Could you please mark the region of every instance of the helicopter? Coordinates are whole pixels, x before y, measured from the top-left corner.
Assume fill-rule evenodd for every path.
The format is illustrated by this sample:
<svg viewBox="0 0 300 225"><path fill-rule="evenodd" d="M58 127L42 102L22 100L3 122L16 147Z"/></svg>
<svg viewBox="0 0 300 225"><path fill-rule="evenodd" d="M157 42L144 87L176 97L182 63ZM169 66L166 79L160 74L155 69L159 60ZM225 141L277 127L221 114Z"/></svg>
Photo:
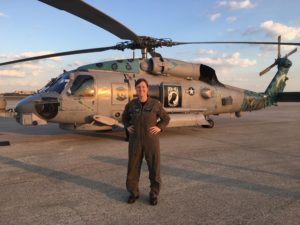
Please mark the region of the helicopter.
<svg viewBox="0 0 300 225"><path fill-rule="evenodd" d="M287 74L293 63L287 58L298 50L296 48L282 57L280 51L280 45L300 46L300 43L281 42L280 35L277 42L254 42L228 41L218 42L214 41L198 42L175 42L170 39L162 39L138 35L122 24L104 13L81 0L38 0L41 2L79 17L111 33L124 41L112 46L55 53L26 58L0 63L1 66L29 61L55 57L113 50L140 49L143 57L100 62L84 65L70 71L65 71L60 75L52 80L34 94L23 99L15 106L16 121L22 125L44 125L50 122L59 124L60 128L72 130L104 131L124 127L121 121L123 111L127 103L136 97L135 88L136 79L143 78L149 80L149 96L158 99L169 114L171 119L168 127L201 126L208 128L214 127L214 122L210 116L226 113L234 113L237 117L241 117L241 112L257 110L274 105L279 101L299 101L299 94L293 93L289 95L283 92L287 79ZM255 92L224 84L219 81L214 69L206 65L181 61L176 59L165 58L155 50L162 47L170 47L191 44L239 44L278 45L278 53L275 62L260 73L261 76L277 65L277 71L264 93Z"/></svg>

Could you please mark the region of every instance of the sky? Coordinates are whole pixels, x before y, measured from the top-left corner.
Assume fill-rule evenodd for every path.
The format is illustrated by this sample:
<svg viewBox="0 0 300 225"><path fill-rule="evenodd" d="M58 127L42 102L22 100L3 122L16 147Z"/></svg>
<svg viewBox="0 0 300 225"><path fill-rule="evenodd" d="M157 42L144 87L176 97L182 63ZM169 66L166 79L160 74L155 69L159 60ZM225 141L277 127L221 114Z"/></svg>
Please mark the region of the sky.
<svg viewBox="0 0 300 225"><path fill-rule="evenodd" d="M160 38L169 38L176 41L277 41L277 36L281 33L283 42L300 42L300 0L238 0L234 1L214 0L187 0L183 1L165 0L153 0L149 1L139 0L124 1L118 0L86 0L87 3L117 20L138 35ZM36 0L0 0L0 62L43 54L89 48L111 46L123 41L112 34L92 24L66 12L57 9ZM258 75L260 71L272 64L277 56L277 46L229 45L190 45L156 49L163 57L204 64L214 68L220 81L226 84L254 91L264 91L276 72L276 67L262 77ZM0 67L0 93L11 92L18 90L30 90L35 91L43 87L51 78L56 77L64 70L72 70L82 65L110 60L132 58L132 50L118 51L112 50L105 52L53 58L10 65ZM293 64L288 75L289 79L285 91L300 91L300 48L299 51L289 57ZM282 47L281 51L283 56L295 47ZM135 55L140 58L140 53L136 49Z"/></svg>

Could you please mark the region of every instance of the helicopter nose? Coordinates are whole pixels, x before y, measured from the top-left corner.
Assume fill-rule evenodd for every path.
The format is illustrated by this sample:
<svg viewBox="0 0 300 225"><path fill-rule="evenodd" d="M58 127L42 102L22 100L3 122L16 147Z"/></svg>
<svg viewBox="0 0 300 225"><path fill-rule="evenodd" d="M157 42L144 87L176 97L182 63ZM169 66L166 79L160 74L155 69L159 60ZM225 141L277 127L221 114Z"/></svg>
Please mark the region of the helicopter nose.
<svg viewBox="0 0 300 225"><path fill-rule="evenodd" d="M47 124L47 121L39 117L37 112L36 109L36 105L35 101L40 98L37 96L28 96L20 101L16 106L15 111L17 113L16 117L16 121L22 125L36 125Z"/></svg>
<svg viewBox="0 0 300 225"><path fill-rule="evenodd" d="M18 114L21 113L19 114L26 113L32 113L34 110L34 103L32 101L28 101L28 99L26 98L22 100L16 105L15 110Z"/></svg>

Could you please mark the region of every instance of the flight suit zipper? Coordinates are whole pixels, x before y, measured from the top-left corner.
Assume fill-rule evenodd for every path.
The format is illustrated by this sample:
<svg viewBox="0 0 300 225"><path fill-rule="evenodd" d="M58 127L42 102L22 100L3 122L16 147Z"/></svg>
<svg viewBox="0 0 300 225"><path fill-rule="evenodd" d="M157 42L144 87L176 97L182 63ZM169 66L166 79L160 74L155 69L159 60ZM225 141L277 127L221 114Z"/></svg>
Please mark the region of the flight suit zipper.
<svg viewBox="0 0 300 225"><path fill-rule="evenodd" d="M141 123L139 127L140 128L140 132L141 136L140 136L141 138L140 143L143 143L144 139L144 132L143 128L144 130L143 119L143 115L144 107L139 101L140 107L141 105L140 115L140 119ZM143 149L143 146L140 147Z"/></svg>

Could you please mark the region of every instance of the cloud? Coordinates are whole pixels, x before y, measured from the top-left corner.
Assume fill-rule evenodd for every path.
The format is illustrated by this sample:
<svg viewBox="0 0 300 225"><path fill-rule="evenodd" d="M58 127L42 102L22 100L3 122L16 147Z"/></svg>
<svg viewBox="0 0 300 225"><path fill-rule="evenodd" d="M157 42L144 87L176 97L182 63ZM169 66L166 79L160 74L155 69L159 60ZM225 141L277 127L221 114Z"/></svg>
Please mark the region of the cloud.
<svg viewBox="0 0 300 225"><path fill-rule="evenodd" d="M201 58L197 58L193 60L195 62L207 64L213 66L229 67L236 66L243 67L247 67L251 66L256 65L256 60L251 60L246 58L244 59L240 57L240 53L238 52L236 52L232 54L224 54L220 57L209 57L211 58L205 57Z"/></svg>
<svg viewBox="0 0 300 225"><path fill-rule="evenodd" d="M32 64L26 63L28 64L22 64L11 66L11 68L9 69L1 70L0 68L0 78L3 77L8 77L19 78L28 77L37 76L42 73L43 67L43 66Z"/></svg>
<svg viewBox="0 0 300 225"><path fill-rule="evenodd" d="M19 60L25 58L33 57L38 56L50 54L53 54L53 52L49 51L40 51L38 52L25 52L15 55L0 55L1 62L11 61L15 60ZM61 61L61 57L51 57L53 58L49 58L41 59L42 60L59 61ZM27 61L29 62L32 63L38 63L41 61L39 60L38 60Z"/></svg>
<svg viewBox="0 0 300 225"><path fill-rule="evenodd" d="M267 36L274 38L281 34L283 39L285 39L289 41L296 39L298 37L300 37L300 27L289 27L283 24L277 23L270 20L262 23L261 22L261 27L264 32L265 32Z"/></svg>
<svg viewBox="0 0 300 225"><path fill-rule="evenodd" d="M73 69L84 65L88 63L81 61L78 60L73 62L68 64L67 67L68 68Z"/></svg>
<svg viewBox="0 0 300 225"><path fill-rule="evenodd" d="M37 81L22 81L18 80L20 81L16 81L12 84L15 85L17 85L20 89L25 90L23 89L30 90L36 90L40 88L41 88L41 83Z"/></svg>
<svg viewBox="0 0 300 225"><path fill-rule="evenodd" d="M8 65L5 66L5 69L0 68L0 78L18 78L31 77L35 77L42 74L42 73L46 67L50 68L51 65L47 65L43 64L43 65L38 64L39 60L33 60L35 61L31 61L14 64ZM16 60L24 58L37 56L39 55L52 54L52 52L48 51L42 51L38 52L24 52L20 54L12 56L2 55L0 55L1 62L2 61L7 61ZM61 60L61 58L59 57L52 57L54 58L49 58L50 60L55 62Z"/></svg>
<svg viewBox="0 0 300 225"><path fill-rule="evenodd" d="M41 85L39 81L31 81L17 80L12 79L8 80L0 80L0 93L11 92L18 90L31 90L29 91L37 90L41 88Z"/></svg>
<svg viewBox="0 0 300 225"><path fill-rule="evenodd" d="M23 63L12 65L8 65L6 69L0 69L0 81L2 81L0 87L1 92L9 92L17 90L35 90L39 89L46 83L50 76L53 76L53 74L57 74L57 68L52 68L53 63L46 63L40 64L29 62Z"/></svg>
<svg viewBox="0 0 300 225"><path fill-rule="evenodd" d="M10 70L0 70L0 78L3 77L11 77L18 78L25 77L26 74L23 72L18 70L12 69Z"/></svg>
<svg viewBox="0 0 300 225"><path fill-rule="evenodd" d="M252 3L251 4L251 0L244 0L242 1L221 1L219 2L219 6L234 10L247 9L253 8L257 5Z"/></svg>
<svg viewBox="0 0 300 225"><path fill-rule="evenodd" d="M261 45L259 46L260 52L258 56L261 57L266 57L275 56L277 57L277 45ZM281 45L280 48L281 52L281 56L283 56L287 54L287 53L291 51L296 47L294 46L289 46ZM272 61L272 58L271 59Z"/></svg>
<svg viewBox="0 0 300 225"><path fill-rule="evenodd" d="M13 64L11 65L7 65L5 69L1 69L0 67L0 78L25 78L23 77L30 78L35 77L43 74L43 72L45 69L46 68L50 68L51 65L47 64L38 64L34 62L22 62L24 63Z"/></svg>
<svg viewBox="0 0 300 225"><path fill-rule="evenodd" d="M221 15L220 13L217 13L209 15L209 20L211 21L215 21L222 16Z"/></svg>
<svg viewBox="0 0 300 225"><path fill-rule="evenodd" d="M230 16L225 19L229 22L233 22L236 21L237 18L234 16Z"/></svg>
<svg viewBox="0 0 300 225"><path fill-rule="evenodd" d="M12 68L17 69L23 69L21 70L28 69L32 70L36 69L40 69L41 66L34 64L33 64L29 62L26 63L18 64L13 65Z"/></svg>
<svg viewBox="0 0 300 225"><path fill-rule="evenodd" d="M204 57L196 58L192 61L195 63L199 63L204 64L210 66L215 70L219 80L227 84L238 87L248 89L252 84L249 83L254 76L248 76L251 70L250 74L253 74L253 68L257 64L256 60L252 60L247 58L241 58L240 54L241 53L237 52L230 54L218 52L218 54L211 57ZM260 90L260 88L257 89Z"/></svg>
<svg viewBox="0 0 300 225"><path fill-rule="evenodd" d="M1 12L0 13L0 17L7 17L7 15Z"/></svg>
<svg viewBox="0 0 300 225"><path fill-rule="evenodd" d="M229 28L228 27L227 32L232 33L236 32L237 30L233 28Z"/></svg>
<svg viewBox="0 0 300 225"><path fill-rule="evenodd" d="M207 49L199 49L195 52L198 54L203 55L205 54L208 55L212 55L221 54L221 52L215 50Z"/></svg>
<svg viewBox="0 0 300 225"><path fill-rule="evenodd" d="M129 58L123 55L117 55L113 57L109 57L101 58L97 61L101 62L112 61L117 60L121 60L124 59L122 60Z"/></svg>
<svg viewBox="0 0 300 225"><path fill-rule="evenodd" d="M255 27L251 26L253 27L248 27L243 33L242 35L246 36L256 34L260 32L260 29L256 27Z"/></svg>
<svg viewBox="0 0 300 225"><path fill-rule="evenodd" d="M38 52L24 52L22 53L18 56L16 56L22 58L33 57L43 55L53 54L55 52L47 51L40 51ZM60 61L61 59L61 57L53 57L51 58L47 58L55 61Z"/></svg>

